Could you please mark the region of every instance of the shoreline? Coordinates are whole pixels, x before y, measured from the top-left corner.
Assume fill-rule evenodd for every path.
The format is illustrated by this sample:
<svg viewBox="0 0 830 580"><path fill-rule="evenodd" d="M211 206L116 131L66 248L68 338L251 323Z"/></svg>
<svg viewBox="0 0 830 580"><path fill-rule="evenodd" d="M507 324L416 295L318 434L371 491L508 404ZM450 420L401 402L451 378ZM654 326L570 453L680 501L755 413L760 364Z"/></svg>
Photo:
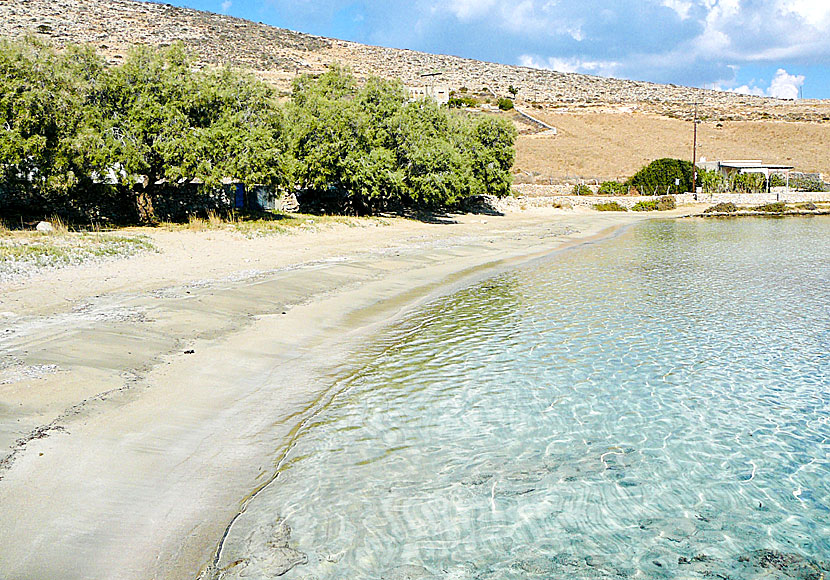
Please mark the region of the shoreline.
<svg viewBox="0 0 830 580"><path fill-rule="evenodd" d="M494 216L457 216L458 224L399 223L367 230L344 228L243 242L230 246L225 234L171 236L161 253L54 273L51 280L33 278L4 291L0 311L5 311L3 342L5 369L0 376L0 432L4 450L15 445L11 460L0 468L0 568L11 577L116 578L192 578L209 568L221 538L248 498L274 476L281 453L297 426L364 352L371 335L424 303L503 269L608 235L614 230L647 219L671 218L688 212L688 208L656 215L578 213L553 210Z"/></svg>

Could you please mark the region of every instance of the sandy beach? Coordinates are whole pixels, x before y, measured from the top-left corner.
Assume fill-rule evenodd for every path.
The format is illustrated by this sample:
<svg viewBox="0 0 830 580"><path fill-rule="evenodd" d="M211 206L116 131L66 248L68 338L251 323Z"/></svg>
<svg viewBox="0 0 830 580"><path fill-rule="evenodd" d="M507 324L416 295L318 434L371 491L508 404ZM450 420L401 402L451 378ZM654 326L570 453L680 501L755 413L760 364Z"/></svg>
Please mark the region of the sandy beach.
<svg viewBox="0 0 830 580"><path fill-rule="evenodd" d="M478 278L565 247L599 238L635 221L689 214L689 208L655 214L582 212L540 208L498 216L461 214L435 224L397 219L354 227L339 225L313 231L249 239L228 231L147 231L158 251L120 260L63 268L0 287L0 578L193 579L211 567L226 529L256 490L271 481L290 434L316 407L329 388L365 355L374 335L411 309Z"/></svg>

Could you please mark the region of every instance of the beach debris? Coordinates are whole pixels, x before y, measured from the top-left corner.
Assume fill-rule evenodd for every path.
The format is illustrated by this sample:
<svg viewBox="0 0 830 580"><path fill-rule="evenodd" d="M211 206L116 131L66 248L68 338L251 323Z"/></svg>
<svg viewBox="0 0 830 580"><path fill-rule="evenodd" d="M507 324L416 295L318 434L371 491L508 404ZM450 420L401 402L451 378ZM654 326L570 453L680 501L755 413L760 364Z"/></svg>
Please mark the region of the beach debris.
<svg viewBox="0 0 830 580"><path fill-rule="evenodd" d="M738 562L765 570L773 570L781 573L787 578L791 578L807 580L822 580L827 577L830 570L830 562L820 562L811 560L797 554L780 552L775 550L761 549L746 553L738 557Z"/></svg>
<svg viewBox="0 0 830 580"><path fill-rule="evenodd" d="M191 349L189 349L184 351L184 354L188 355L193 354L195 354L195 350Z"/></svg>
<svg viewBox="0 0 830 580"><path fill-rule="evenodd" d="M35 380L43 378L47 375L57 373L60 369L57 364L49 364L27 365L19 364L0 369L0 385L16 383L26 380Z"/></svg>

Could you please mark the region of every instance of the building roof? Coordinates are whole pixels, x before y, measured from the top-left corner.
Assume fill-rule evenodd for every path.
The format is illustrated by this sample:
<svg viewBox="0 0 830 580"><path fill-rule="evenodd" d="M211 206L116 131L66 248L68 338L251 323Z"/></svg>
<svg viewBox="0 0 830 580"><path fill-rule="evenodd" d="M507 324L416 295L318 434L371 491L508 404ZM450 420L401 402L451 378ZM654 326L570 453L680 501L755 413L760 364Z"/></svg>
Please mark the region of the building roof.
<svg viewBox="0 0 830 580"><path fill-rule="evenodd" d="M775 164L770 164L764 163L760 160L729 160L727 161L722 161L718 162L720 167L723 167L735 169L756 169L779 170L786 170L793 169L794 166Z"/></svg>

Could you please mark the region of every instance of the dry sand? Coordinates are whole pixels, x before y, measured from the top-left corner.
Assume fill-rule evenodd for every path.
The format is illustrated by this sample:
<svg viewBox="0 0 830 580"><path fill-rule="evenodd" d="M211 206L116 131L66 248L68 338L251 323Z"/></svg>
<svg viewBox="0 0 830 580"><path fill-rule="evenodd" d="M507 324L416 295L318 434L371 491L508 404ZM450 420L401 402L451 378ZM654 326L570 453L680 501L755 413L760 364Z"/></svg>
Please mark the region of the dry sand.
<svg viewBox="0 0 830 580"><path fill-rule="evenodd" d="M656 216L541 209L502 216L456 215L453 223L435 224L398 220L387 226L345 227L249 240L229 232L149 232L160 253L52 272L0 288L0 457L6 456L0 475L0 579L194 578L210 566L226 527L256 488L270 480L288 437L337 379L364 356L372 335L413 307L495 270L607 232L622 225Z"/></svg>

